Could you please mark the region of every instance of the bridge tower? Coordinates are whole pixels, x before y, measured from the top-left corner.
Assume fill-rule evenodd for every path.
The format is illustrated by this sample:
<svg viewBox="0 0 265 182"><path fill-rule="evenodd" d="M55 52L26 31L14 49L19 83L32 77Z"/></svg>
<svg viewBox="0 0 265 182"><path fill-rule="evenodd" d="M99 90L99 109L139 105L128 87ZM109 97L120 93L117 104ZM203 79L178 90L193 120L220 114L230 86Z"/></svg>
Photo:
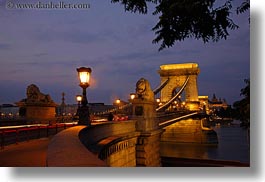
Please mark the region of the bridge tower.
<svg viewBox="0 0 265 182"><path fill-rule="evenodd" d="M198 88L197 85L197 77L200 71L200 70L197 63L184 63L180 64L171 64L161 65L159 70L157 71L160 75L161 79L161 83L165 82L165 80L169 79L168 83L161 91L160 99L162 103L164 103L168 101L172 98L172 94L176 89L181 87L185 82L188 77L189 77L189 79L186 86L184 90L185 98L185 107L190 110L194 111L199 110Z"/></svg>

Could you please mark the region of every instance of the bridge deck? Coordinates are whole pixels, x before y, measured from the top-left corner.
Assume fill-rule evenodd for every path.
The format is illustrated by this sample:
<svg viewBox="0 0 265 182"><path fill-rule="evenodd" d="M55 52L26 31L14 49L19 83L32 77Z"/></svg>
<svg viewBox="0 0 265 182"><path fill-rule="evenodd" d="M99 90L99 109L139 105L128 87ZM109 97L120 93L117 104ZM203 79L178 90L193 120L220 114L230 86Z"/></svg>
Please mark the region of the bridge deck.
<svg viewBox="0 0 265 182"><path fill-rule="evenodd" d="M14 144L7 146L6 146L4 150L0 150L0 166L3 167L45 167L46 165L47 148L51 138L41 138L43 139L39 139L31 140L26 142L22 142L18 144Z"/></svg>

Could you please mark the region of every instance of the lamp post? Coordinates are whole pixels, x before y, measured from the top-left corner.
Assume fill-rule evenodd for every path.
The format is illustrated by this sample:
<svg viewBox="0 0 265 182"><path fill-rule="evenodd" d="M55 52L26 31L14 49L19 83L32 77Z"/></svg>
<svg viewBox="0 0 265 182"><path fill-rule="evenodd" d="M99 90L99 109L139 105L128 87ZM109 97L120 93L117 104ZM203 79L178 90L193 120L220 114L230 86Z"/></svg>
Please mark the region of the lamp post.
<svg viewBox="0 0 265 182"><path fill-rule="evenodd" d="M78 122L79 120L80 113L79 115L80 111L80 107L82 99L82 95L76 95L76 99L78 104L76 115L77 117L78 115Z"/></svg>
<svg viewBox="0 0 265 182"><path fill-rule="evenodd" d="M79 67L81 68L77 68L78 75L80 80L80 84L79 85L83 90L83 92L81 102L81 107L79 109L79 125L86 125L90 126L91 125L90 121L89 110L87 98L86 94L86 90L89 86L90 76L92 71L91 68L83 67Z"/></svg>

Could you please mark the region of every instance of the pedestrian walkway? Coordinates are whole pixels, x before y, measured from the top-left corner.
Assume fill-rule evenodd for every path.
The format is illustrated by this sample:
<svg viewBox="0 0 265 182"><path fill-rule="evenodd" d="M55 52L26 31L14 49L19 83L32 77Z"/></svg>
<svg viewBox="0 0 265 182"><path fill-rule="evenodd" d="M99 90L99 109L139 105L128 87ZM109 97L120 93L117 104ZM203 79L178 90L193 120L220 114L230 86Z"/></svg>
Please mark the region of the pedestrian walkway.
<svg viewBox="0 0 265 182"><path fill-rule="evenodd" d="M47 150L49 142L51 138L52 137L48 138L44 138L27 141L18 143L19 144L14 144L6 146L3 150L0 150L0 167L44 167L46 166L46 162Z"/></svg>

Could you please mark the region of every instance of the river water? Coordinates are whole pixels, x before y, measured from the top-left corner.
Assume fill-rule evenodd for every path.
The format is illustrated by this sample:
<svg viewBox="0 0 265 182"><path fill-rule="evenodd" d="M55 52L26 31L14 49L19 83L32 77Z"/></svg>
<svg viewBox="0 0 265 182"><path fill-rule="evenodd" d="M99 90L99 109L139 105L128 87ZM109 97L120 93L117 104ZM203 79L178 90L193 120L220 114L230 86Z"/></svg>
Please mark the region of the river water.
<svg viewBox="0 0 265 182"><path fill-rule="evenodd" d="M162 142L161 144L161 148L160 152L162 157L188 158L205 159L225 160L238 161L245 163L250 163L250 150L248 130L241 127L237 121L236 123L229 125L222 125L212 126L212 129L216 131L218 138L218 145L208 145L180 143L176 143Z"/></svg>

